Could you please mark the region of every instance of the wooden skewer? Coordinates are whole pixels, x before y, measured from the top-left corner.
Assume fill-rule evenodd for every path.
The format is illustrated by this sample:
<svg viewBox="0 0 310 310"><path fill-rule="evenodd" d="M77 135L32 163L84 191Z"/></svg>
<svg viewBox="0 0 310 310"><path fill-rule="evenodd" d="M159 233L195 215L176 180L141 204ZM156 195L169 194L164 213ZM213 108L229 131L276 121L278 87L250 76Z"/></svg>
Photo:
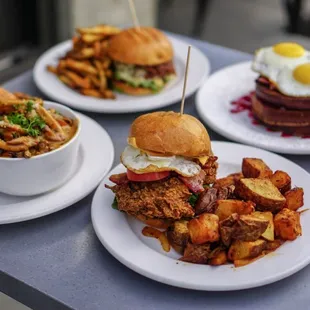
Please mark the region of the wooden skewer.
<svg viewBox="0 0 310 310"><path fill-rule="evenodd" d="M137 16L134 2L133 0L128 0L131 13L133 21L135 28L139 28L140 26Z"/></svg>
<svg viewBox="0 0 310 310"><path fill-rule="evenodd" d="M184 112L185 95L187 82L188 69L189 65L190 55L191 49L191 45L189 45L188 48L187 58L186 65L184 80L183 89L182 97L181 106L180 114L182 115Z"/></svg>

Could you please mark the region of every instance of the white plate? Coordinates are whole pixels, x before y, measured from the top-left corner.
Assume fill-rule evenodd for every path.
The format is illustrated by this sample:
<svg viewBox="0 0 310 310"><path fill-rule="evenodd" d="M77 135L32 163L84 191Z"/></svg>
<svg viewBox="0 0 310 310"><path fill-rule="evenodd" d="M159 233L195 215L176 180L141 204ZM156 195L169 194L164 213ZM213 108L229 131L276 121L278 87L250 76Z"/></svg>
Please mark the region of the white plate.
<svg viewBox="0 0 310 310"><path fill-rule="evenodd" d="M247 111L234 114L229 111L233 108L231 102L255 89L255 80L258 75L250 69L251 62L246 62L227 67L211 75L198 92L196 98L196 106L199 114L205 123L218 133L232 140L281 153L292 154L310 154L310 140L297 137L291 137L287 138L281 137L281 132L270 132L262 125L253 125L248 115Z"/></svg>
<svg viewBox="0 0 310 310"><path fill-rule="evenodd" d="M55 190L41 195L26 197L21 197L11 196L0 193L0 224L14 223L32 219L47 215L56 212L69 206L80 200L90 193L98 184L109 170L111 169L114 158L114 147L109 135L101 126L91 119L77 112L81 122L80 146L77 163L71 178L66 184Z"/></svg>
<svg viewBox="0 0 310 310"><path fill-rule="evenodd" d="M63 56L72 46L71 39L59 44L45 52L36 62L33 72L34 80L39 89L48 96L58 102L61 102L73 108L88 111L106 113L126 113L151 110L164 107L173 104L181 99L187 52L187 43L173 37L168 36L173 45L175 55L174 60L177 74L177 78L166 86L166 88L160 93L148 96L137 97L124 95L117 93L117 100L106 100L85 96L80 94L61 83L57 77L46 70L46 65L56 65L59 58ZM207 58L201 51L192 46L187 86L186 96L192 95L204 81L209 74L210 70L209 62Z"/></svg>
<svg viewBox="0 0 310 310"><path fill-rule="evenodd" d="M172 249L168 254L161 249L158 241L152 238L144 237L140 232L145 225L133 219L130 219L122 213L110 207L115 195L109 190L104 188L104 184L110 184L107 175L96 191L92 204L92 222L97 236L108 251L123 264L135 271L154 280L179 287L210 291L221 291L236 290L261 286L270 283L280 280L296 272L306 266L310 261L310 212L303 213L301 219L303 235L292 242L287 242L275 252L244 267L235 268L230 265L215 267L204 265L198 265L176 261L177 255ZM305 188L305 207L309 207L310 203L309 189L310 175L300 167L292 162L278 155L259 149L243 145L225 142L213 142L214 153L219 157L219 176L224 176L230 173L240 171L242 158L247 156L262 158L273 169L281 169L288 172L292 178L294 184ZM108 175L124 172L124 168L120 164L108 174Z"/></svg>

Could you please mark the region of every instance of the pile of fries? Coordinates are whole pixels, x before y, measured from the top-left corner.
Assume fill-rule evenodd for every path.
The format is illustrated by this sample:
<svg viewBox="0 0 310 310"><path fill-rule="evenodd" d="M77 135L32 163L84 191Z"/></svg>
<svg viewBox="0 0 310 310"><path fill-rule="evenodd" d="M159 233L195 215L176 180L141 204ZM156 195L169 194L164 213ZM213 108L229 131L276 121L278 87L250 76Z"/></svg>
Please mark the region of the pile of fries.
<svg viewBox="0 0 310 310"><path fill-rule="evenodd" d="M60 80L66 85L84 95L100 98L115 99L115 96L111 88L111 83L112 73L111 66L112 62L107 55L107 48L109 40L112 36L118 34L121 30L115 27L107 25L97 25L97 26L86 28L78 28L77 31L79 35L73 37L72 41L73 45L73 49L67 52L65 56L60 59L57 66L47 66L47 70L57 75Z"/></svg>

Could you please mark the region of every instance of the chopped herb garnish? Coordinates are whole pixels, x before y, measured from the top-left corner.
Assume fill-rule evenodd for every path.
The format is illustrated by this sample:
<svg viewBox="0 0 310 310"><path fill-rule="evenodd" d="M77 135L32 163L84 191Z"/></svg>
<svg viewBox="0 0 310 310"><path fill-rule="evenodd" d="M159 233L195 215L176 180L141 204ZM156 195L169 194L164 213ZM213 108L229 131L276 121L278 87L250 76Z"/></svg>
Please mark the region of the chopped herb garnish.
<svg viewBox="0 0 310 310"><path fill-rule="evenodd" d="M20 126L30 135L34 137L38 136L46 125L44 121L38 116L36 116L32 118L27 119L23 114L19 113L13 113L7 116L10 123L15 124Z"/></svg>
<svg viewBox="0 0 310 310"><path fill-rule="evenodd" d="M113 202L111 206L112 206L113 209L118 210L118 203L116 197L115 197Z"/></svg>
<svg viewBox="0 0 310 310"><path fill-rule="evenodd" d="M30 101L28 101L26 105L26 108L27 112L31 112L33 109L34 102Z"/></svg>
<svg viewBox="0 0 310 310"><path fill-rule="evenodd" d="M193 194L189 197L188 202L192 205L190 206L195 207L197 201L199 197L199 194Z"/></svg>

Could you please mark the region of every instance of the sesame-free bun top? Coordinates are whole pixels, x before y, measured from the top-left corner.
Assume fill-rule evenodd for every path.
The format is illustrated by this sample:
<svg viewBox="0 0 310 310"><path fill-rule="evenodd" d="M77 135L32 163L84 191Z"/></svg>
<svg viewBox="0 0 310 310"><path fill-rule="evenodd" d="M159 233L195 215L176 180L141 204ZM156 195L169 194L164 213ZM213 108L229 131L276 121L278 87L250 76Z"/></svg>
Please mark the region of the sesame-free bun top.
<svg viewBox="0 0 310 310"><path fill-rule="evenodd" d="M157 29L150 27L138 27L127 29L112 37L109 42L108 53L109 57L113 60L127 64L132 64L146 66L144 65L152 66L171 61L173 57L173 49L171 44L165 34Z"/></svg>
<svg viewBox="0 0 310 310"><path fill-rule="evenodd" d="M177 155L187 157L199 157L212 155L210 139L206 129L200 121L191 115L176 113L171 111L169 112L157 112L145 114L139 117L132 123L129 134L128 141L129 144L151 154L156 154L166 156Z"/></svg>

